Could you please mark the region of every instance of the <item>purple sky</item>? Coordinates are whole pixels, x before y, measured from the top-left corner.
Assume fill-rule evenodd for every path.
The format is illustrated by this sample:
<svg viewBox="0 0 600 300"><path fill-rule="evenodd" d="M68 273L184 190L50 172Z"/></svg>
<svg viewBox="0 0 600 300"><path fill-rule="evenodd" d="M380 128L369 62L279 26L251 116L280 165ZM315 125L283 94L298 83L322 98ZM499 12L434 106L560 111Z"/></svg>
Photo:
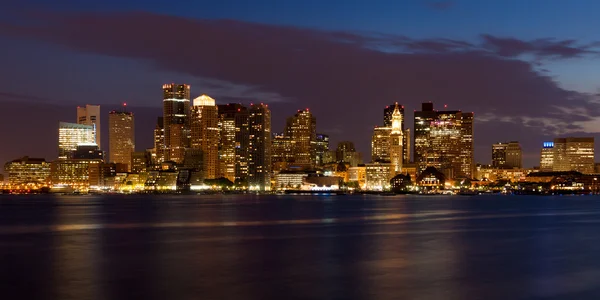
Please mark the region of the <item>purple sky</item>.
<svg viewBox="0 0 600 300"><path fill-rule="evenodd" d="M9 1L0 15L0 55L2 62L0 88L0 161L4 162L25 155L45 157L50 160L56 157L58 121L75 121L76 105L101 104L103 109L103 124L107 123L107 112L125 101L136 116L137 150L152 147L152 129L160 113L162 83L177 82L192 84L192 97L207 93L219 102L266 102L273 110L273 130L281 130L287 117L299 109L310 108L317 118L317 131L331 135L332 141L351 140L369 157L372 128L382 123L382 109L389 104L397 101L407 107L407 127L412 127L412 112L420 107L420 102L433 101L436 107L475 112L476 162L490 163L492 142L519 140L523 146L525 166L538 165L540 143L558 136L596 136L600 123L596 79L600 74L598 60L600 34L593 32L599 22L593 11L600 7L595 1L490 1L486 6L477 1L383 1L350 3L339 1L256 1L251 8L245 1L223 1L207 4L190 1L103 1L98 3L60 0L50 6L44 1ZM103 146L107 149L108 135L104 134Z"/></svg>

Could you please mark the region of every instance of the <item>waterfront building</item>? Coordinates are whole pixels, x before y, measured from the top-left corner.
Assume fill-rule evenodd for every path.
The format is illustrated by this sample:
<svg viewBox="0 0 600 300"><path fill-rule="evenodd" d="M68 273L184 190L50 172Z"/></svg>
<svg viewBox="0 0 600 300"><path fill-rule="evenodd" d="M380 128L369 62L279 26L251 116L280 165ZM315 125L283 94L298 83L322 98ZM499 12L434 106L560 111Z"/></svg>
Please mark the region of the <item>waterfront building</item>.
<svg viewBox="0 0 600 300"><path fill-rule="evenodd" d="M554 142L543 142L543 145L541 150L540 163L540 171L543 172L549 172L553 170L554 158Z"/></svg>
<svg viewBox="0 0 600 300"><path fill-rule="evenodd" d="M136 174L140 173L144 173L148 171L152 163L151 152L149 151L139 151L137 152L133 152L131 155L131 162L129 165L132 173Z"/></svg>
<svg viewBox="0 0 600 300"><path fill-rule="evenodd" d="M215 104L215 100L205 94L193 100L193 104L191 120L191 149L201 149L203 153L203 170L206 179L214 179L219 177L219 145L220 141L218 108Z"/></svg>
<svg viewBox="0 0 600 300"><path fill-rule="evenodd" d="M324 161L326 157L325 157L329 151L329 136L325 134L322 134L316 133L315 147L316 158L315 159L316 165L320 166L324 165Z"/></svg>
<svg viewBox="0 0 600 300"><path fill-rule="evenodd" d="M375 127L374 132L372 137L371 154L373 162L390 162L390 141L391 131L392 131L391 127Z"/></svg>
<svg viewBox="0 0 600 300"><path fill-rule="evenodd" d="M89 104L84 107L77 107L77 124L91 126L94 128L95 134L95 139L94 143L96 143L100 148L102 147L101 142L101 126L100 105L89 105Z"/></svg>
<svg viewBox="0 0 600 300"><path fill-rule="evenodd" d="M292 164L294 159L292 143L292 138L282 133L274 133L272 139L272 168L273 172L279 172L287 169L290 164Z"/></svg>
<svg viewBox="0 0 600 300"><path fill-rule="evenodd" d="M47 185L50 181L50 163L42 158L32 158L25 156L6 163L4 166L4 172L7 174L8 182L11 186L15 186L23 184L32 183Z"/></svg>
<svg viewBox="0 0 600 300"><path fill-rule="evenodd" d="M512 141L510 142L503 142L497 143L492 145L492 166L498 168L522 168L522 151L520 145L517 141Z"/></svg>
<svg viewBox="0 0 600 300"><path fill-rule="evenodd" d="M373 162L365 165L366 169L366 189L368 190L381 191L389 189L389 181L395 174L393 167L391 163Z"/></svg>
<svg viewBox="0 0 600 300"><path fill-rule="evenodd" d="M392 170L394 173L394 175L401 172L404 157L403 146L403 135L402 124L404 123L400 111L398 103L396 103L394 110L392 114L392 122L391 127L389 147L390 162L392 165Z"/></svg>
<svg viewBox="0 0 600 300"><path fill-rule="evenodd" d="M356 185L361 189L365 189L366 187L366 165L362 164L355 167L349 167L348 170L348 182L356 182Z"/></svg>
<svg viewBox="0 0 600 300"><path fill-rule="evenodd" d="M434 167L448 178L466 177L470 178L473 174L473 113L468 113L460 111L433 111L433 103L422 103L422 111L415 111L414 124L415 131L414 138L414 150L415 161L419 166L419 171L422 172L428 167Z"/></svg>
<svg viewBox="0 0 600 300"><path fill-rule="evenodd" d="M248 110L244 105L234 103L223 105L218 105L218 113L219 117L218 126L220 131L219 156L219 177L224 177L233 182L244 182L247 180L248 170Z"/></svg>
<svg viewBox="0 0 600 300"><path fill-rule="evenodd" d="M79 144L76 149L73 153L72 158L75 159L83 159L94 160L96 159L104 161L104 153L95 143L93 144Z"/></svg>
<svg viewBox="0 0 600 300"><path fill-rule="evenodd" d="M185 153L185 148L188 148L190 143L189 139L190 135L190 86L186 84L176 84L172 83L162 85L163 97L163 124L162 128L164 131L164 151L162 161L173 161L177 163L182 163Z"/></svg>
<svg viewBox="0 0 600 300"><path fill-rule="evenodd" d="M81 144L96 144L96 131L93 125L86 125L71 123L63 122L59 122L59 138L58 142L59 152L59 159L64 159L71 158L73 154L77 149L77 146Z"/></svg>
<svg viewBox="0 0 600 300"><path fill-rule="evenodd" d="M102 161L98 159L63 159L61 160L57 160L51 163L51 181L54 186L70 186L73 190L85 192L87 191L92 187L99 187L101 175L100 168Z"/></svg>
<svg viewBox="0 0 600 300"><path fill-rule="evenodd" d="M252 104L249 109L248 126L249 139L248 140L248 183L250 188L255 190L268 191L271 187L271 155L272 151L271 132L271 112L267 105L262 104Z"/></svg>
<svg viewBox="0 0 600 300"><path fill-rule="evenodd" d="M118 111L114 110L109 113L108 123L109 127L109 161L128 165L128 169L131 170L132 154L135 150L135 131L134 116L132 112L125 111L125 103L122 111Z"/></svg>
<svg viewBox="0 0 600 300"><path fill-rule="evenodd" d="M154 130L154 141L153 156L152 163L157 165L165 161L166 155L165 133L164 128L164 124L163 117L157 117L157 123Z"/></svg>
<svg viewBox="0 0 600 300"><path fill-rule="evenodd" d="M292 145L293 165L310 169L315 166L316 150L316 118L312 115L308 109L304 110L300 110L293 116L287 119L285 130L285 135L291 137Z"/></svg>
<svg viewBox="0 0 600 300"><path fill-rule="evenodd" d="M585 174L590 174L594 173L594 137L568 137L566 138L554 138L553 165L552 169L554 172L567 171L576 171Z"/></svg>

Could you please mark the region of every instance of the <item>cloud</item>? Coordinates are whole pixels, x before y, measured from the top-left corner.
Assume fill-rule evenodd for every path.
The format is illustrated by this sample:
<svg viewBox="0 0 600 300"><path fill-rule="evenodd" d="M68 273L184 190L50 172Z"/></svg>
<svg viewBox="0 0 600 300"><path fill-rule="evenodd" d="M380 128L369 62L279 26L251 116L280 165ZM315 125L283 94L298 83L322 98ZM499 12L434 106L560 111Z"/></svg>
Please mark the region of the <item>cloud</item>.
<svg viewBox="0 0 600 300"><path fill-rule="evenodd" d="M575 40L559 40L548 38L525 41L514 38L503 38L485 34L482 37L484 41L484 47L502 56L511 57L515 57L526 54L531 54L539 57L562 58L572 58L592 54L598 54L597 48L597 43L586 45L578 45Z"/></svg>
<svg viewBox="0 0 600 300"><path fill-rule="evenodd" d="M444 11L450 9L456 5L457 4L453 1L427 1L426 4L428 8L435 10Z"/></svg>
<svg viewBox="0 0 600 300"><path fill-rule="evenodd" d="M551 133L561 134L583 130L600 112L595 96L562 89L548 74L537 70L545 59L577 58L597 55L597 44L581 45L574 40L537 39L530 41L484 35L477 42L446 39L420 39L374 33L337 32L227 20L201 20L142 12L118 13L48 13L25 16L21 20L31 19L31 24L0 24L0 34L46 42L79 52L99 54L145 61L161 70L186 74L212 83L213 91L235 99L247 97L266 102L273 101L274 127L297 109L308 107L317 115L319 128L343 128L341 136L331 136L335 140L354 140L361 150L367 153L372 127L382 122L382 107L397 101L409 109L420 109L420 102L433 101L438 106L449 104L448 108L476 112L476 124L500 120L531 129L531 141ZM495 133L476 131L478 135L491 135ZM533 61L526 60L527 54L535 57ZM407 118L409 125L412 116L409 111ZM498 129L488 126L486 130Z"/></svg>

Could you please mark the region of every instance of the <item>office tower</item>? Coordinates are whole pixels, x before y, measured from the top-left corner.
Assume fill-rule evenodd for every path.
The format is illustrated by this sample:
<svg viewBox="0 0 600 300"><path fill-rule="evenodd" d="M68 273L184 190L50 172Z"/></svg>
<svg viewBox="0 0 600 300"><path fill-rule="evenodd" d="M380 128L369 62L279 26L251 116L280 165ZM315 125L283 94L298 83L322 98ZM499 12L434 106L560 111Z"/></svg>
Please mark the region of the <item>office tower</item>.
<svg viewBox="0 0 600 300"><path fill-rule="evenodd" d="M51 181L53 185L65 185L72 188L76 191L88 191L91 187L98 186L100 182L100 166L102 165L102 161L98 159L66 159L62 160L58 160L51 163Z"/></svg>
<svg viewBox="0 0 600 300"><path fill-rule="evenodd" d="M267 105L262 104L252 104L249 109L249 114L248 121L249 125L248 160L248 185L262 191L270 190L271 186L271 113Z"/></svg>
<svg viewBox="0 0 600 300"><path fill-rule="evenodd" d="M473 132L474 112L460 112L461 128L460 135L461 133L461 152L460 156L461 162L460 172L459 176L463 176L469 178L473 178L474 172L474 145Z"/></svg>
<svg viewBox="0 0 600 300"><path fill-rule="evenodd" d="M391 131L392 131L391 127L375 127L374 132L372 137L372 141L371 154L373 162L390 162L390 141Z"/></svg>
<svg viewBox="0 0 600 300"><path fill-rule="evenodd" d="M293 148L294 164L301 167L310 168L315 167L316 148L315 150L316 132L316 118L312 115L308 109L304 110L300 110L293 116L288 118L286 123L285 134L292 138Z"/></svg>
<svg viewBox="0 0 600 300"><path fill-rule="evenodd" d="M394 175L401 172L404 155L402 148L403 148L403 131L402 127L403 121L402 116L400 112L399 106L396 102L394 110L392 114L392 120L390 136L390 148L389 152L392 171Z"/></svg>
<svg viewBox="0 0 600 300"><path fill-rule="evenodd" d="M315 149L316 155L315 162L316 160L316 165L320 166L324 164L324 159L325 153L329 151L329 136L324 134L316 134Z"/></svg>
<svg viewBox="0 0 600 300"><path fill-rule="evenodd" d="M190 125L190 86L186 84L176 84L172 83L163 85L163 120L164 140L164 161L173 161L177 163L182 163L185 153L185 148L189 147Z"/></svg>
<svg viewBox="0 0 600 300"><path fill-rule="evenodd" d="M135 150L134 116L133 113L125 111L125 104L122 111L118 111L114 110L109 113L108 124L109 122L109 162L124 164L128 165L128 170L131 172L132 154Z"/></svg>
<svg viewBox="0 0 600 300"><path fill-rule="evenodd" d="M541 150L540 163L540 171L545 172L550 172L553 170L554 160L554 142L543 142L543 146Z"/></svg>
<svg viewBox="0 0 600 300"><path fill-rule="evenodd" d="M492 166L496 168L522 168L522 159L521 148L519 143L515 141L509 142L503 142L497 143L492 145Z"/></svg>
<svg viewBox="0 0 600 300"><path fill-rule="evenodd" d="M506 151L508 144L509 143L504 143L500 142L492 145L492 166L495 168L502 168L506 166Z"/></svg>
<svg viewBox="0 0 600 300"><path fill-rule="evenodd" d="M506 161L507 167L512 168L522 168L522 150L520 145L518 141L511 141L510 143L509 141L506 151Z"/></svg>
<svg viewBox="0 0 600 300"><path fill-rule="evenodd" d="M77 107L77 124L93 126L95 131L95 142L100 148L102 147L101 142L101 127L100 106L98 105L87 105L84 107Z"/></svg>
<svg viewBox="0 0 600 300"><path fill-rule="evenodd" d="M43 158L31 158L26 156L24 157L7 162L4 166L4 170L8 177L8 183L13 186L17 185L30 183L47 184L50 182L50 163L45 161Z"/></svg>
<svg viewBox="0 0 600 300"><path fill-rule="evenodd" d="M205 178L210 179L218 178L219 172L219 131L218 122L219 124L218 108L215 104L215 100L205 94L194 99L191 117L191 149L199 149L203 151L203 169Z"/></svg>
<svg viewBox="0 0 600 300"><path fill-rule="evenodd" d="M218 125L220 132L219 155L219 177L224 177L228 179L232 182L243 182L247 180L248 168L248 110L244 105L233 103L223 105L218 105L218 110L219 120Z"/></svg>
<svg viewBox="0 0 600 300"><path fill-rule="evenodd" d="M401 117L402 121L400 126L403 134L402 140L403 150L402 161L404 165L410 162L410 129L405 128L405 111L404 106L397 104L399 103L395 103L385 107L384 112L383 127L392 127L392 117L394 112L397 106Z"/></svg>
<svg viewBox="0 0 600 300"><path fill-rule="evenodd" d="M279 172L287 169L289 164L293 163L293 152L292 141L291 137L287 136L282 133L274 133L272 137L272 170L275 172Z"/></svg>
<svg viewBox="0 0 600 300"><path fill-rule="evenodd" d="M94 143L95 144L79 144L74 152L73 151L72 158L74 159L97 160L104 160L104 154L102 150Z"/></svg>
<svg viewBox="0 0 600 300"><path fill-rule="evenodd" d="M131 168L131 172L136 174L140 173L147 172L151 164L152 159L151 158L151 153L148 151L139 151L137 152L133 152L131 155L131 162L130 164Z"/></svg>
<svg viewBox="0 0 600 300"><path fill-rule="evenodd" d="M159 164L165 161L165 154L166 150L164 125L163 117L157 117L157 123L154 130L154 154L155 156L153 160L153 164Z"/></svg>
<svg viewBox="0 0 600 300"><path fill-rule="evenodd" d="M425 155L431 148L431 141L429 140L431 125L437 117L437 113L433 109L433 103L422 103L422 107L421 111L414 111L414 135L413 140L414 158L414 162L419 165L419 172L423 171L427 166Z"/></svg>
<svg viewBox="0 0 600 300"><path fill-rule="evenodd" d="M77 150L77 146L81 144L96 144L96 131L94 125L86 125L71 123L59 122L59 139L58 143L59 149L59 159L64 159L71 158L73 153Z"/></svg>
<svg viewBox="0 0 600 300"><path fill-rule="evenodd" d="M348 153L356 152L355 146L353 142L349 141L342 141L338 143L336 150L336 157L338 162L341 162L346 161L345 160L348 155Z"/></svg>
<svg viewBox="0 0 600 300"><path fill-rule="evenodd" d="M555 138L554 141L553 171L557 172L560 171L577 171L586 174L594 173L594 137L569 137L567 138Z"/></svg>
<svg viewBox="0 0 600 300"><path fill-rule="evenodd" d="M403 165L405 164L409 164L411 161L411 135L410 130L411 129L407 128L404 130L403 143ZM404 117L403 120L405 120Z"/></svg>
<svg viewBox="0 0 600 300"><path fill-rule="evenodd" d="M468 177L472 177L473 171L473 121L474 117L473 113L464 113L460 111L433 111L433 103L422 103L422 111L416 111L414 120L415 132L414 137L415 161L419 167L419 172L430 166L434 167L443 173L447 178Z"/></svg>

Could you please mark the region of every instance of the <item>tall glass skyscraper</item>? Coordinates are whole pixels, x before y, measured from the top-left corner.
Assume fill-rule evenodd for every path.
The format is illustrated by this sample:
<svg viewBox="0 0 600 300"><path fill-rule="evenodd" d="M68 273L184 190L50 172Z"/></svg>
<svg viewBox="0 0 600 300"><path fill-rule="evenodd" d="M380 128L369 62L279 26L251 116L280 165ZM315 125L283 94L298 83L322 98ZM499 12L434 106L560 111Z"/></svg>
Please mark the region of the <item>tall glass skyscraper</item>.
<svg viewBox="0 0 600 300"><path fill-rule="evenodd" d="M163 123L165 148L164 155L166 161L170 160L178 163L182 163L185 156L185 148L189 147L190 127L190 86L186 84L176 84L172 83L163 85Z"/></svg>

